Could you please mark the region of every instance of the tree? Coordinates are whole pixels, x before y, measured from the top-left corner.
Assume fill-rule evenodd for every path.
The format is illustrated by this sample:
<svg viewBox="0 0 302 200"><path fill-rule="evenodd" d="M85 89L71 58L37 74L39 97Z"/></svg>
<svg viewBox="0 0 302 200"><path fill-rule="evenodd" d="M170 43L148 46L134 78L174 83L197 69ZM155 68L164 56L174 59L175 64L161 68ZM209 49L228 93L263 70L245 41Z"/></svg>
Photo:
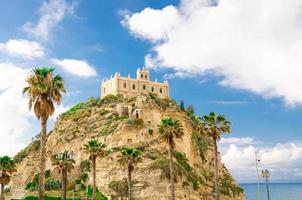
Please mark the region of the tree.
<svg viewBox="0 0 302 200"><path fill-rule="evenodd" d="M58 154L53 156L52 159L52 165L56 166L55 169L58 169L61 174L61 199L64 200L66 199L67 187L67 177L68 173L70 173L72 169L74 169L75 160L71 158L70 157L67 151L64 151L64 153Z"/></svg>
<svg viewBox="0 0 302 200"><path fill-rule="evenodd" d="M194 109L192 105L189 105L187 108L187 113L192 114L194 114Z"/></svg>
<svg viewBox="0 0 302 200"><path fill-rule="evenodd" d="M16 164L15 164L14 160L11 159L11 157L5 156L1 157L0 158L0 177L1 191L1 195L0 200L4 200L4 186L8 184L10 181L10 177L13 172L15 172L16 168Z"/></svg>
<svg viewBox="0 0 302 200"><path fill-rule="evenodd" d="M181 100L180 105L180 109L183 111L185 111L185 107L184 102L185 101Z"/></svg>
<svg viewBox="0 0 302 200"><path fill-rule="evenodd" d="M131 200L132 198L132 176L131 178L132 173L134 170L134 165L142 161L141 155L142 151L135 148L125 147L123 148L122 148L120 152L121 154L119 155L118 162L123 166L127 166L128 178L128 199Z"/></svg>
<svg viewBox="0 0 302 200"><path fill-rule="evenodd" d="M159 127L159 132L161 136L167 144L168 148L169 164L170 177L171 187L171 199L174 200L175 200L175 192L174 175L173 164L173 160L172 156L175 145L175 138L181 138L183 134L183 128L181 124L178 120L174 120L171 118L166 118L162 119L160 124Z"/></svg>
<svg viewBox="0 0 302 200"><path fill-rule="evenodd" d="M55 110L54 103L60 104L62 95L65 91L64 82L61 76L58 75L54 76L54 68L49 68L43 67L41 68L35 68L31 71L26 80L28 86L23 89L23 94L27 94L29 97L29 110L33 109L36 116L41 122L40 145L40 153L39 176L39 186L38 190L39 196L39 200L45 200L45 178L46 156L47 130L47 121L49 117L53 114Z"/></svg>
<svg viewBox="0 0 302 200"><path fill-rule="evenodd" d="M88 143L84 145L84 150L86 153L90 155L89 158L92 162L93 174L93 200L96 200L96 161L97 157L101 157L102 158L108 155L110 151L107 151L105 150L106 146L104 143L98 141L98 140L93 139L89 141L88 142Z"/></svg>
<svg viewBox="0 0 302 200"><path fill-rule="evenodd" d="M222 134L225 133L229 133L231 132L230 123L225 117L224 115L216 115L216 113L212 112L208 114L210 115L205 115L200 118L201 123L203 127L201 131L204 134L206 134L212 137L214 148L214 177L216 196L216 200L220 200L219 182L218 165L218 156L217 141L219 141Z"/></svg>

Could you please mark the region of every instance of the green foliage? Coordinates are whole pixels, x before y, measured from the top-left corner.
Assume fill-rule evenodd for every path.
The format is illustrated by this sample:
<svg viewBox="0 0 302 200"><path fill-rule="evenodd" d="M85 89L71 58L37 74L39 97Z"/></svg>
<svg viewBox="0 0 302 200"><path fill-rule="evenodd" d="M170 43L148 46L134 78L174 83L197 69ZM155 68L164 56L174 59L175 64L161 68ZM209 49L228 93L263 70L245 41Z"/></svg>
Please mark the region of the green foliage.
<svg viewBox="0 0 302 200"><path fill-rule="evenodd" d="M185 101L181 100L180 105L180 109L183 111L185 111L185 107L184 102Z"/></svg>
<svg viewBox="0 0 302 200"><path fill-rule="evenodd" d="M148 127L148 131L147 129L149 135L153 135L153 131L154 133L153 129L149 128Z"/></svg>
<svg viewBox="0 0 302 200"><path fill-rule="evenodd" d="M51 177L51 170L49 169L50 170L46 170L45 173L45 177L46 179Z"/></svg>
<svg viewBox="0 0 302 200"><path fill-rule="evenodd" d="M127 124L133 126L137 126L135 127L142 128L144 126L144 122L143 119L139 118L131 118L127 120L126 123Z"/></svg>
<svg viewBox="0 0 302 200"><path fill-rule="evenodd" d="M124 100L124 97L121 95L114 95L110 94L106 96L101 99L101 104L115 103L120 102Z"/></svg>
<svg viewBox="0 0 302 200"><path fill-rule="evenodd" d="M201 156L202 161L206 161L206 152L210 149L212 145L212 141L210 137L200 134L193 132L192 137L192 141L196 150L198 151L200 156Z"/></svg>
<svg viewBox="0 0 302 200"><path fill-rule="evenodd" d="M40 141L39 140L35 140L24 149L19 152L14 156L14 160L17 164L23 161L23 159L27 157L28 156L30 152L34 152L39 150L40 145Z"/></svg>
<svg viewBox="0 0 302 200"><path fill-rule="evenodd" d="M113 181L109 183L109 188L116 192L117 196L118 197L122 197L120 198L127 197L128 193L128 186L127 179L125 178L119 181Z"/></svg>
<svg viewBox="0 0 302 200"><path fill-rule="evenodd" d="M222 179L221 179L219 183L220 183L220 192L224 195L231 197L234 197L239 195L243 193L245 191L237 185L234 181L229 173L225 173L227 174L224 174Z"/></svg>
<svg viewBox="0 0 302 200"><path fill-rule="evenodd" d="M187 108L186 112L189 114L194 114L194 110L193 105L189 105Z"/></svg>
<svg viewBox="0 0 302 200"><path fill-rule="evenodd" d="M157 94L151 93L149 95L152 100L161 108L165 110L166 109L170 107L172 107L176 105L175 101L168 98L161 98L156 95Z"/></svg>
<svg viewBox="0 0 302 200"><path fill-rule="evenodd" d="M50 197L46 195L45 198L45 200L61 200L61 197ZM27 196L23 199L26 200L38 200L38 197L36 196ZM80 198L76 198L73 200L82 200ZM66 199L68 200L72 200L74 199L68 198ZM103 200L102 198L101 200Z"/></svg>
<svg viewBox="0 0 302 200"><path fill-rule="evenodd" d="M100 99L97 99L92 97L90 98L85 102L82 102L76 105L71 108L66 112L62 115L64 117L69 116L79 111L84 111L91 107L98 105L100 105Z"/></svg>
<svg viewBox="0 0 302 200"><path fill-rule="evenodd" d="M46 191L55 190L60 190L61 188L61 182L59 180L47 179L45 183L45 189Z"/></svg>
<svg viewBox="0 0 302 200"><path fill-rule="evenodd" d="M199 175L190 165L185 155L185 154L178 152L174 152L173 154L176 159L176 163L174 160L175 181L178 181L183 180L183 186L190 186L195 190L199 188L200 186L204 184L203 180L202 179ZM152 165L151 164L151 168L156 169L161 169L162 173L165 178L170 179L169 165L169 161L166 156L158 152L149 152L145 154L146 157L153 160L154 161ZM179 178L183 177L183 179Z"/></svg>
<svg viewBox="0 0 302 200"><path fill-rule="evenodd" d="M83 160L82 162L81 160L80 166L80 170L82 173L85 172L90 172L90 168L91 168L90 164L91 164L89 160Z"/></svg>

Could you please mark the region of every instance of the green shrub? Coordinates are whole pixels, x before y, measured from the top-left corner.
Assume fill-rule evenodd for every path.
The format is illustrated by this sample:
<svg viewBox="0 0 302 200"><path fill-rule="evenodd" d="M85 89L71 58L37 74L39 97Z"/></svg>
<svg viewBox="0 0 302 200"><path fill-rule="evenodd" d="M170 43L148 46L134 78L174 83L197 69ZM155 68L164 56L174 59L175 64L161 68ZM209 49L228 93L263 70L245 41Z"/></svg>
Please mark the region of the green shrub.
<svg viewBox="0 0 302 200"><path fill-rule="evenodd" d="M154 133L153 129L149 128L148 129L148 133L149 135L153 135L153 131Z"/></svg>
<svg viewBox="0 0 302 200"><path fill-rule="evenodd" d="M61 182L57 180L54 180L50 179L46 181L45 185L45 189L46 191L55 190L60 190L61 188Z"/></svg>
<svg viewBox="0 0 302 200"><path fill-rule="evenodd" d="M127 120L126 123L127 124L133 126L139 127L140 128L144 126L144 122L143 119L139 118L131 118Z"/></svg>
<svg viewBox="0 0 302 200"><path fill-rule="evenodd" d="M127 197L128 193L128 186L126 178L123 179L119 181L114 181L110 182L109 187L111 189L116 192L117 196L123 198L123 197Z"/></svg>

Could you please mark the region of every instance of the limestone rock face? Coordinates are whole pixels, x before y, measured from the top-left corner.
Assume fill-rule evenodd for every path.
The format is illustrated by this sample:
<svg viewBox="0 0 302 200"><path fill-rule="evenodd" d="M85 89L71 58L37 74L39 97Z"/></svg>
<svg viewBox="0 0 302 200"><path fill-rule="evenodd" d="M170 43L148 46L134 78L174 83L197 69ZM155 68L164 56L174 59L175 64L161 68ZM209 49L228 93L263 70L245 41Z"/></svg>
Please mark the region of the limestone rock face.
<svg viewBox="0 0 302 200"><path fill-rule="evenodd" d="M142 162L135 166L133 173L133 196L137 199L148 199L152 200L169 199L170 191L167 154L167 146L160 138L158 127L162 118L171 117L180 121L183 126L184 134L183 139L177 139L174 156L176 179L176 193L177 199L197 200L202 199L213 200L213 153L212 142L210 138L196 134L195 127L197 122L195 117L180 110L174 101L169 99L161 99L154 95L143 94L136 97L126 99L120 96L108 96L102 99L90 99L86 102L79 104L60 116L48 137L47 148L47 168L53 172L53 176L59 180L59 175L52 165L51 156L65 150L73 151L76 155L75 159L76 165L69 178L70 187L74 187L73 182L83 173L82 164L90 158L83 152L83 145L93 138L105 143L108 149L113 149L112 156L97 160L97 186L107 196L113 196L117 198L125 197L125 182L127 175L127 170L117 162L116 157L120 154L118 150L125 146L143 148ZM19 161L16 175L11 179L14 186L24 187L38 171L39 157L38 149L28 148L27 153L22 152L16 155ZM244 199L243 191L238 186L225 167L219 160L219 170L222 199L227 199L239 200ZM88 171L89 179L86 184L92 184L92 174Z"/></svg>

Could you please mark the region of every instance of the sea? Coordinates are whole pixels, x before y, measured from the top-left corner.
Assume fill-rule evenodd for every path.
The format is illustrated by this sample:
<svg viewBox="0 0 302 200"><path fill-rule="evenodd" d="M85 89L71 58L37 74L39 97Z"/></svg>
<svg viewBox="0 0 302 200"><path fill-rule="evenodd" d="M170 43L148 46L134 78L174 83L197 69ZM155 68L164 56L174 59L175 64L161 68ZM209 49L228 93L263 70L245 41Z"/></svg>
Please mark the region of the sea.
<svg viewBox="0 0 302 200"><path fill-rule="evenodd" d="M302 200L302 183L271 183L270 182L269 187L270 200ZM258 193L257 184L251 183L247 183L249 184L239 184L245 191L245 199L248 200L258 200ZM266 185L264 184L260 184L261 198L262 196L261 200L267 200L268 198L267 199Z"/></svg>

